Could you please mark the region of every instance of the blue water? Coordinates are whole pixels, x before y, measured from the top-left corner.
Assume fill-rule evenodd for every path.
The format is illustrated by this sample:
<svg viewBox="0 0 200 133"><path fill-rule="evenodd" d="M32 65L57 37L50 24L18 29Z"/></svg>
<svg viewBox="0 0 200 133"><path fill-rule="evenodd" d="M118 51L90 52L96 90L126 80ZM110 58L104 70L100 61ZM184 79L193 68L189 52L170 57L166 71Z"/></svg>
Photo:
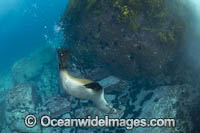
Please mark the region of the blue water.
<svg viewBox="0 0 200 133"><path fill-rule="evenodd" d="M24 56L28 55L29 53L42 45L46 45L47 41L55 36L54 26L59 23L59 20L66 7L67 1L69 0L0 0L0 59L1 63L0 66L0 70L3 70L9 67L17 60Z"/></svg>

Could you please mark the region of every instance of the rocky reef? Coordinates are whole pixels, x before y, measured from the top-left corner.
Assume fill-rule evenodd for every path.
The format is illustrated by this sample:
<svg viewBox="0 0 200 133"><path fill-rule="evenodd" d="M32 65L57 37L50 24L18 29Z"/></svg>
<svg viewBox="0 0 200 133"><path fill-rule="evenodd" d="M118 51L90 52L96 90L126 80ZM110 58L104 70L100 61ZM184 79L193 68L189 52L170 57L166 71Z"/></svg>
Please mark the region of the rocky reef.
<svg viewBox="0 0 200 133"><path fill-rule="evenodd" d="M54 118L84 118L89 115L93 117L97 115L103 117L105 114L96 109L94 105L86 100L81 100L65 94L59 86L57 64L55 51L48 46L37 51L17 62L13 66L12 71L13 79L7 81L13 84L2 84L2 89L4 88L4 95L1 96L0 102L2 106L0 110L1 114L1 122L0 127L2 133L17 132L15 133L22 132L134 132L172 132L177 133L182 131L185 132L196 132L198 128L199 117L197 117L200 109L196 107L200 104L199 98L200 94L199 91L199 87L195 87L187 84L171 86L164 85L168 82L166 78L160 76L158 87L154 87L147 83L146 80L135 80L129 81L121 79L118 77L111 76L104 68L99 67L95 69L88 69L84 72L81 72L75 64L69 62L69 70L72 75L79 77L83 77L86 72L90 78L100 82L100 84L104 86L105 90L105 97L111 105L124 111L123 118L169 118L176 118L177 122L177 128L145 128L137 128L129 131L124 129L114 128L108 128L104 129L100 128L64 128L66 129L58 128L44 128L38 125L31 129L24 126L24 117L28 114L34 114L38 118L44 115L49 115ZM41 63L35 63L37 59L44 55L44 51L48 55L43 57ZM37 64L31 66L27 68L28 64ZM39 69L41 73L35 75ZM24 76L25 74L29 74L31 72L30 76ZM112 115L109 117L117 117ZM52 50L52 53L48 52ZM18 77L16 82L16 77ZM15 71L17 67L17 71ZM11 87L11 89L7 88Z"/></svg>
<svg viewBox="0 0 200 133"><path fill-rule="evenodd" d="M178 59L175 58L180 55L184 46L186 31L189 26L190 22L189 16L190 10L183 5L177 0L173 1L163 0L143 0L145 1L137 0L98 0L100 1L92 0L70 0L66 11L62 19L63 24L66 43L70 43L70 44L75 60L78 58L80 64L84 64L82 68L92 67L98 64L100 64L109 68L110 73L119 76L124 79L132 79L136 77L148 76L149 77L154 76L160 73L165 73L170 74L168 70L170 69L169 64Z"/></svg>
<svg viewBox="0 0 200 133"><path fill-rule="evenodd" d="M25 126L24 121L25 116L29 114L34 114L38 118L44 115L49 115L55 118L71 118L86 117L89 115L93 116L97 115L104 116L104 114L95 108L95 106L86 100L80 100L66 94L62 89L59 84L58 69L58 64L56 50L48 45L47 47L43 47L30 54L30 55L21 59L14 64L11 71L7 73L4 78L0 80L1 86L1 93L0 102L2 106L0 110L1 115L0 120L1 122L0 127L0 131L4 133L14 132L18 133L25 132L63 132L75 131L74 128L61 129L63 128L42 128L39 124L33 128L29 128ZM95 69L90 71L90 77L95 80L100 82L106 89L106 93L111 91L117 88L122 88L128 84L124 81L117 78L111 76L100 68ZM72 75L79 77L84 77L81 71L78 70L76 64L69 63L69 70ZM106 97L110 103L113 99L114 95L106 95ZM120 106L120 108L124 108L124 106ZM87 108L82 108L84 106Z"/></svg>
<svg viewBox="0 0 200 133"><path fill-rule="evenodd" d="M192 113L199 114L199 108L197 107L200 103L198 99L199 93L199 83L200 75L198 69L193 66L187 57L187 46L186 41L188 33L195 37L194 28L192 22L194 15L189 7L180 1L176 0L173 1L167 0L83 0L70 0L66 10L61 20L64 31L65 44L72 49L72 62L77 65L78 69L82 71L84 76L91 77L91 70L102 69L108 75L114 75L126 83L122 88L124 90L116 89L121 93L115 96L115 101L121 101L121 105L126 105L124 118L128 118L132 117L149 118L168 117L177 119L177 127L174 129L168 129L156 128L148 129L139 128L130 132L171 132L175 133L184 132L198 132L197 123L192 121L198 121L199 117L195 118ZM129 132L121 129L111 130L109 132Z"/></svg>
<svg viewBox="0 0 200 133"><path fill-rule="evenodd" d="M0 118L1 123L0 126L0 131L3 133L16 132L14 133L29 132L74 132L123 132L137 133L148 132L169 132L173 133L186 132L197 132L198 130L199 119L198 115L200 110L197 106L200 104L199 97L200 96L199 87L192 86L188 84L166 85L169 79L161 76L156 88L144 80L135 80L129 81L113 76L102 67L97 67L94 69L87 69L83 72L78 69L80 67L70 62L68 69L72 75L79 77L85 77L85 72L88 77L97 81L105 88L105 97L112 106L124 111L124 115L120 116L110 115L110 117L135 118L145 118L149 119L154 118L175 118L177 121L177 128L136 128L132 130L126 130L123 128L78 128L70 127L72 128L43 128L38 124L33 128L27 128L24 124L24 119L26 115L33 114L38 118L44 115L49 115L54 118L85 118L89 115L93 117L97 115L101 117L105 115L96 108L92 103L85 100L81 100L68 95L61 90L63 89L59 87L58 74L58 70L55 50L49 47L45 47L34 52L29 56L25 57L14 64L12 69L12 78L7 79L7 84L2 84L1 87L2 92L1 93L0 103L2 107L0 110L1 115ZM42 57L41 63L37 63L36 59ZM36 64L30 66L28 64ZM41 56L45 53L46 56ZM11 74L8 74L9 78ZM29 74L29 76L23 76Z"/></svg>
<svg viewBox="0 0 200 133"><path fill-rule="evenodd" d="M0 78L0 132L5 133L31 133L35 132L48 133L60 132L81 133L87 132L114 133L141 133L145 132L152 133L198 133L200 120L200 99L200 86L199 82L200 76L198 69L189 64L184 52L185 46L185 34L188 27L190 28L190 11L187 6L183 5L177 0L172 1L166 0L70 0L65 13L62 18L62 25L64 29L64 45L71 48L71 58L68 65L68 70L74 77L85 77L99 82L105 89L105 98L110 105L124 112L123 116L113 115L108 115L113 118L147 118L148 120L152 118L176 118L176 127L172 128L135 128L131 130L127 130L124 128L78 128L73 127L67 128L44 128L38 124L33 128L29 128L24 125L24 119L27 114L33 114L38 118L44 115L49 115L53 118L85 118L89 115L92 117L98 116L103 117L106 115L98 110L93 103L86 100L81 100L66 94L59 84L58 69L58 62L55 49L50 46L43 47L14 63L11 70Z"/></svg>

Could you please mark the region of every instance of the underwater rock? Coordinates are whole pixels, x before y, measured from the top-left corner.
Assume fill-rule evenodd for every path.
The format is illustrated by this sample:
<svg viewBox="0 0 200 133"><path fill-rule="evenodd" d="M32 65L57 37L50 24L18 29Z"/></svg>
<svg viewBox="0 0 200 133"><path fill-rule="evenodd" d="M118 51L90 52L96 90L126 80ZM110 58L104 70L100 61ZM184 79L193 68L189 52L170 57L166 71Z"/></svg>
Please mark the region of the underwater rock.
<svg viewBox="0 0 200 133"><path fill-rule="evenodd" d="M39 49L28 56L23 58L14 64L12 68L12 76L14 84L17 85L23 83L32 83L36 85L34 86L37 86L36 91L40 94L41 98L41 102L43 103L50 98L57 95L59 91L59 86L58 69L56 53L55 49L49 46L45 46L40 48Z"/></svg>
<svg viewBox="0 0 200 133"><path fill-rule="evenodd" d="M109 76L102 79L97 82L105 89L105 93L107 94L108 93L114 93L112 92L117 91L119 92L123 90L123 89L128 87L129 83L126 81L114 76L110 75Z"/></svg>
<svg viewBox="0 0 200 133"><path fill-rule="evenodd" d="M9 105L7 109L10 110L20 108L30 108L31 110L35 108L36 104L40 103L39 102L39 98L40 99L37 93L36 94L36 90L33 85L27 84L20 84L18 85L11 90L10 91L7 96L6 100L8 104Z"/></svg>
<svg viewBox="0 0 200 133"><path fill-rule="evenodd" d="M55 118L56 117L61 116L71 111L71 104L67 98L59 96L55 96L57 97L53 97L46 102L43 106L44 106L48 109L45 111L48 111L51 116Z"/></svg>
<svg viewBox="0 0 200 133"><path fill-rule="evenodd" d="M35 88L32 85L28 84L21 84L11 89L6 98L6 113L5 111L6 120L5 120L7 125L12 132L14 131L19 132L40 132L40 126L36 126L33 128L27 128L24 123L24 119L26 115L31 114L36 114L36 108L39 102L40 98L36 92Z"/></svg>
<svg viewBox="0 0 200 133"><path fill-rule="evenodd" d="M167 0L163 1L162 0L154 1L146 0L148 1L137 1L139 0L129 1L114 0L108 1L104 0L98 1L88 0L70 0L67 9L62 18L63 25L66 44L70 44L74 61L82 64L83 68L95 68L96 65L100 64L106 67L112 74L110 75L117 75L124 79L132 79L139 76L145 75L147 76L159 74L167 69L170 62L174 60L184 46L184 36L188 19L185 12L189 13L177 0L172 2Z"/></svg>
<svg viewBox="0 0 200 133"><path fill-rule="evenodd" d="M189 85L177 85L175 86L167 86L159 87L153 91L145 92L142 91L138 96L137 95L138 99L134 104L136 108L134 109L142 108L140 112L139 118L148 118L148 120L152 118L175 118L176 120L176 127L174 128L136 128L131 132L136 133L142 133L144 132L155 133L172 132L170 133L181 132L191 132L198 131L197 120L198 120L199 123L199 116L196 114L198 118L194 121L193 112L199 112L200 108L198 108L199 103L200 105L200 101L199 99L200 93L198 92L198 88L193 87ZM153 92L151 96L148 100L146 96L146 94L151 94L149 93ZM140 105L141 101L144 101L143 105Z"/></svg>
<svg viewBox="0 0 200 133"><path fill-rule="evenodd" d="M6 107L5 103L5 99L2 99L1 97L0 102L1 107L0 110L0 133L1 131L5 126L6 123L5 122L6 117L5 116L5 107Z"/></svg>
<svg viewBox="0 0 200 133"><path fill-rule="evenodd" d="M56 58L56 54L54 49L50 47L45 47L40 49L28 56L23 58L14 64L12 69L13 75L13 80L15 84L24 83L34 79L35 78L40 75L44 68L44 66L48 64L49 63L53 63L53 62L57 63L54 61Z"/></svg>
<svg viewBox="0 0 200 133"><path fill-rule="evenodd" d="M110 77L107 77L103 79L100 81L99 82L100 85L104 88L106 88L119 83L121 81L119 79L113 76L108 76Z"/></svg>
<svg viewBox="0 0 200 133"><path fill-rule="evenodd" d="M105 78L110 76L109 72L99 66L93 69L86 69L86 76L87 74L89 78L95 80L95 81L99 81Z"/></svg>
<svg viewBox="0 0 200 133"><path fill-rule="evenodd" d="M11 88L13 87L12 75L10 71L6 72L6 74L2 74L0 80L0 95L5 93L6 92Z"/></svg>
<svg viewBox="0 0 200 133"><path fill-rule="evenodd" d="M42 131L42 133L61 133L63 130L64 132L64 130L60 128L50 127L48 128L44 128ZM66 131L66 133L67 133L67 132Z"/></svg>
<svg viewBox="0 0 200 133"><path fill-rule="evenodd" d="M88 118L86 117L91 116L93 118L97 116L101 117L99 118L104 118L105 115L107 115L111 118L121 118L123 114L124 113L114 114L107 114L99 110L94 104L95 103L89 102L91 101L79 99L80 100L77 105L77 103L72 103L76 106L72 106L71 113L72 117L79 118ZM113 95L109 94L105 94L105 98L111 107L114 107L113 104L113 103L118 106L115 107L115 108L121 111L122 112L126 109L125 105L120 104L120 101L118 101L117 102L116 97L113 93ZM75 98L75 100L78 100L78 99ZM73 100L74 102L74 99L72 99Z"/></svg>
<svg viewBox="0 0 200 133"><path fill-rule="evenodd" d="M82 106L82 108L76 109L74 112L74 116L77 118L87 118L88 116L92 116L90 117L95 118L97 116L100 118L104 118L105 115L108 115L110 119L111 118L121 118L122 116L122 114L106 114L102 112L95 107L86 107ZM120 111L124 111L125 107L124 106L120 106L120 110L121 108L124 109Z"/></svg>
<svg viewBox="0 0 200 133"><path fill-rule="evenodd" d="M11 133L10 129L7 127L5 128L0 132L3 133Z"/></svg>
<svg viewBox="0 0 200 133"><path fill-rule="evenodd" d="M58 74L57 64L55 65L47 65L43 66L43 70L37 78L37 80L35 80L35 84L37 85L37 90L40 94L42 102L43 103L44 103L49 99L56 96L56 94L57 96L60 90Z"/></svg>

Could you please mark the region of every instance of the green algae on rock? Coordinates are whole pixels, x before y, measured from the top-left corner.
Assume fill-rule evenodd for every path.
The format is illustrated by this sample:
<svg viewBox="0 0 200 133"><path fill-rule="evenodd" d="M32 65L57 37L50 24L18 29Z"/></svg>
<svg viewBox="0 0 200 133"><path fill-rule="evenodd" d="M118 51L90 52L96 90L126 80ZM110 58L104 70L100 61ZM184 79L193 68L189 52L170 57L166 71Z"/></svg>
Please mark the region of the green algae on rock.
<svg viewBox="0 0 200 133"><path fill-rule="evenodd" d="M108 67L111 73L122 77L126 79L130 79L134 77L145 75L156 75L166 70L169 63L173 61L178 53L181 51L184 46L184 40L186 29L189 24L188 19L189 10L182 5L178 0L173 1L165 0L97 0L70 0L67 9L62 18L65 40L66 42L71 44L72 54L75 58L79 60L78 62L84 62L84 67L90 67L96 64L101 64Z"/></svg>

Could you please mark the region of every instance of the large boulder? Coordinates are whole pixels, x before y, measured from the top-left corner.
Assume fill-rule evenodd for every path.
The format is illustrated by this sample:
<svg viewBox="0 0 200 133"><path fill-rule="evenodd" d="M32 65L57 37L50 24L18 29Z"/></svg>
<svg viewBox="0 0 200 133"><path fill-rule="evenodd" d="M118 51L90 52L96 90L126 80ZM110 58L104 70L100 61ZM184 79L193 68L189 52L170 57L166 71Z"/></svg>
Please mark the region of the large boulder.
<svg viewBox="0 0 200 133"><path fill-rule="evenodd" d="M46 46L38 49L34 52L27 56L21 59L14 64L12 68L12 76L14 84L16 85L24 83L31 83L35 84L36 87L37 85L37 92L40 93L41 99L42 102L46 102L45 101L53 96L56 96L59 90L59 80L58 71L57 58L56 50L50 46Z"/></svg>
<svg viewBox="0 0 200 133"><path fill-rule="evenodd" d="M32 53L26 57L23 58L18 61L13 65L12 70L13 76L13 80L16 85L21 83L25 83L29 81L35 80L36 77L36 80L39 75L40 77L40 75L44 69L44 67L48 64L52 64L53 62L57 63L55 62L56 56L55 49L54 49L50 47L46 46L47 47L43 47Z"/></svg>
<svg viewBox="0 0 200 133"><path fill-rule="evenodd" d="M189 10L183 6L177 0L172 2L167 0L147 0L143 1L137 0L124 1L120 0L113 0L109 1L103 0L99 1L95 0L70 0L66 11L63 17L63 23L65 39L67 44L70 44L72 51L74 61L76 61L85 68L94 67L99 64L106 67L111 73L119 76L125 79L132 79L139 76L146 75L156 75L166 70L168 64L175 59L176 55L180 52L184 45L183 46L184 37L188 21L186 12L189 13Z"/></svg>

